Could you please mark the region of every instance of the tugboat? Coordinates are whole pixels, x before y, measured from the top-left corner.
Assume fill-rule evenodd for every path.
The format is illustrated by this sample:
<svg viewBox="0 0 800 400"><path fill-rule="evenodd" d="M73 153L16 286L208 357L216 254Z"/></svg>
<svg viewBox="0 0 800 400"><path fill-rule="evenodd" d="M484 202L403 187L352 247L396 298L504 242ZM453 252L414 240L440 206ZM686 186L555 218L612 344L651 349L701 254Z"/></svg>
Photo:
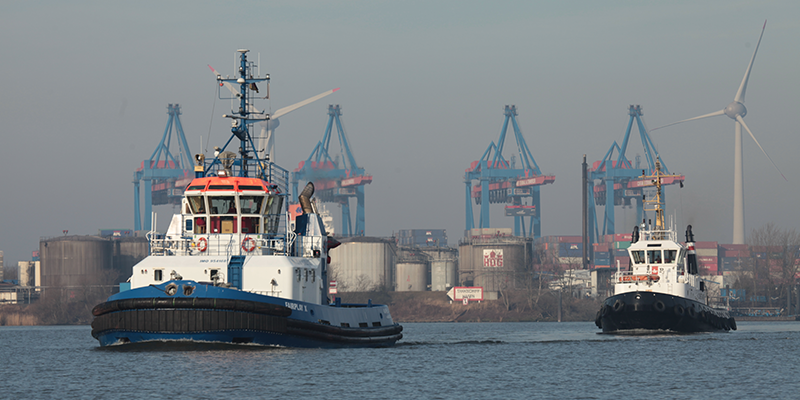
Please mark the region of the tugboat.
<svg viewBox="0 0 800 400"><path fill-rule="evenodd" d="M224 146L239 138L239 154L220 148L210 162L201 154L196 155L195 177L184 191L180 214L175 215L166 235L149 233L150 255L135 265L127 283L121 284L121 290L93 309L92 335L102 346L125 345L146 342L175 342L180 341L310 348L352 347L384 347L393 345L402 338L402 326L394 322L387 305L365 304L346 304L328 299L328 251L340 244L328 235L312 200L314 185L309 182L298 197L303 213L296 217L291 231L286 198L288 172L271 162L259 159L248 124L269 119L268 114L258 112L252 105L250 91L257 91L257 84L269 80L269 76L254 78L255 65L247 60L247 50L238 50L240 57L239 78L228 79L217 76L219 86L229 83L239 88L234 100L239 100L239 111L231 115L233 135Z"/></svg>
<svg viewBox="0 0 800 400"><path fill-rule="evenodd" d="M596 316L595 325L605 333L668 332L688 333L736 330L736 323L727 310L717 309L708 305L706 282L699 276L691 224L687 226L685 247L677 241L677 232L671 227L667 229L664 222L663 206L661 198L662 178L668 176L661 172L659 159L654 174L646 177L643 173L642 179L650 179L656 190L655 198L644 202L651 207L645 211L655 211L655 224L634 227L631 244L628 250L631 261L631 270L623 271L618 267L613 279L614 295L606 298Z"/></svg>

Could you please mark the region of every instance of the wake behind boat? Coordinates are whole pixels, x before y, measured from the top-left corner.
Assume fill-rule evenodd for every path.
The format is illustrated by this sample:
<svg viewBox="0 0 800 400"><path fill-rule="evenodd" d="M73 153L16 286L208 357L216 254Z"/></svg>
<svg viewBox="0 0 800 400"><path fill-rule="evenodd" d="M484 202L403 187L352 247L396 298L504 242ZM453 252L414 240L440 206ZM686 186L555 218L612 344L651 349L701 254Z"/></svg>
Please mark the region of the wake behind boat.
<svg viewBox="0 0 800 400"><path fill-rule="evenodd" d="M245 343L270 346L309 347L389 347L402 338L402 327L393 321L387 305L345 304L328 301L328 251L339 243L328 235L311 199L315 188L310 182L298 197L304 214L296 217L294 231L290 226L285 194L288 172L273 163L260 159L247 125L270 118L252 107L250 91L269 78L252 78L256 67L246 59L248 50L240 50L239 78L225 79L218 75L218 82L238 87L239 111L231 116L233 134L224 147L237 137L240 142L238 154L221 148L209 163L201 153L196 156L195 177L184 192L180 214L174 215L166 237L150 232L150 255L133 267L128 289L113 295L93 309L92 335L104 346L133 343L187 341L229 344Z"/></svg>
<svg viewBox="0 0 800 400"><path fill-rule="evenodd" d="M727 310L713 308L708 305L705 281L699 276L691 224L686 229L686 247L677 242L677 233L671 226L668 230L664 223L663 206L661 198L661 180L665 175L661 173L659 160L654 175L641 177L651 179L656 189L656 198L646 202L654 207L646 211L655 211L655 224L651 226L642 224L642 230L635 226L628 251L631 261L631 270L625 271L618 269L613 278L614 295L605 299L596 317L595 324L606 333L635 333L659 331L687 333L736 330L736 323Z"/></svg>

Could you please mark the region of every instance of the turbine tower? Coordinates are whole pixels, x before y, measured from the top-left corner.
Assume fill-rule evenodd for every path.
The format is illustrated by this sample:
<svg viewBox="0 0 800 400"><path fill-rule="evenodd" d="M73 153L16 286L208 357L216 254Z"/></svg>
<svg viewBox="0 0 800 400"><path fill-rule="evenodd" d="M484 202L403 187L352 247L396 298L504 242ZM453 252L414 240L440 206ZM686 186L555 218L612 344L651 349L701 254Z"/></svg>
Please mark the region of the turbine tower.
<svg viewBox="0 0 800 400"><path fill-rule="evenodd" d="M786 178L759 143L750 129L745 123L743 118L746 114L747 110L744 105L747 86L752 68L766 25L766 20L757 44L741 83L732 102L723 109L715 112L672 123L652 129L651 132L658 129L684 122L722 115L726 115L735 121L734 166L734 205L733 228L733 244L745 244L744 212L743 177L742 126L785 180Z"/></svg>
<svg viewBox="0 0 800 400"><path fill-rule="evenodd" d="M261 111L256 110L251 104L247 103L248 111L254 119L261 119L260 124L262 128L259 136L254 137L259 158L270 161L275 161L275 143L274 132L280 123L278 118L290 112L323 98L339 90L339 88L335 88L289 106L279 109L271 115ZM227 87L234 96L239 96L239 91L231 83L223 81L221 74L209 65L209 67L215 75L221 86ZM268 89L266 99L270 95ZM257 88L255 89L257 94Z"/></svg>

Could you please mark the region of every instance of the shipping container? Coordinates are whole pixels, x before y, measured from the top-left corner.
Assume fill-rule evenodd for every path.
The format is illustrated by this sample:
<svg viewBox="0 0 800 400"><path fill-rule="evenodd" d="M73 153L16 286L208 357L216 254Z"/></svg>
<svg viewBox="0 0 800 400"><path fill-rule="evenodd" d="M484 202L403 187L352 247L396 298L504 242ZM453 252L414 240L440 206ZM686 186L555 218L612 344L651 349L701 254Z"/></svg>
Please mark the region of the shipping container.
<svg viewBox="0 0 800 400"><path fill-rule="evenodd" d="M700 249L696 249L695 252L697 256L701 256L716 257L718 256L718 252L717 248L702 248Z"/></svg>
<svg viewBox="0 0 800 400"><path fill-rule="evenodd" d="M561 243L582 243L583 239L582 236L559 236L558 238L558 242Z"/></svg>
<svg viewBox="0 0 800 400"><path fill-rule="evenodd" d="M713 249L716 251L718 247L718 242L704 241L698 241L700 242L695 242L695 249Z"/></svg>
<svg viewBox="0 0 800 400"><path fill-rule="evenodd" d="M719 244L719 247L726 250L737 251L747 251L748 249L748 245L744 244Z"/></svg>
<svg viewBox="0 0 800 400"><path fill-rule="evenodd" d="M697 257L697 262L700 264L709 264L718 265L718 257L713 257L704 256L700 257Z"/></svg>
<svg viewBox="0 0 800 400"><path fill-rule="evenodd" d="M618 242L613 242L613 247L616 249L625 249L629 248L631 244L630 241L616 241Z"/></svg>
<svg viewBox="0 0 800 400"><path fill-rule="evenodd" d="M735 257L739 258L743 257L745 258L750 257L750 252L747 250L725 250L721 252L722 257Z"/></svg>
<svg viewBox="0 0 800 400"><path fill-rule="evenodd" d="M613 241L616 242L630 242L632 239L632 233L618 233L613 236Z"/></svg>
<svg viewBox="0 0 800 400"><path fill-rule="evenodd" d="M609 244L604 242L602 243L594 243L593 246L595 252L602 251L607 252L610 248Z"/></svg>

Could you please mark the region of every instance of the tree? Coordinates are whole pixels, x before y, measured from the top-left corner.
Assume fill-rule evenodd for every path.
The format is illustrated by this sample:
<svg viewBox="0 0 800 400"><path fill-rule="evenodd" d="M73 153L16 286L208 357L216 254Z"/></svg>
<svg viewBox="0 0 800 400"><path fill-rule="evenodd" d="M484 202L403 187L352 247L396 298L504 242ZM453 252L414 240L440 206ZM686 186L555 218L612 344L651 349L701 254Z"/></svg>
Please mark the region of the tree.
<svg viewBox="0 0 800 400"><path fill-rule="evenodd" d="M760 258L753 257L748 269L746 276L739 276L740 283L752 287L754 291L753 295L762 294L766 299L769 306L773 306L773 300L777 306L785 305L787 309L791 309L792 296L791 295L800 266L796 263L798 249L800 245L800 234L793 229L783 231L772 223L768 223L760 228L752 230L748 241L751 248L751 256L755 253L765 255Z"/></svg>

